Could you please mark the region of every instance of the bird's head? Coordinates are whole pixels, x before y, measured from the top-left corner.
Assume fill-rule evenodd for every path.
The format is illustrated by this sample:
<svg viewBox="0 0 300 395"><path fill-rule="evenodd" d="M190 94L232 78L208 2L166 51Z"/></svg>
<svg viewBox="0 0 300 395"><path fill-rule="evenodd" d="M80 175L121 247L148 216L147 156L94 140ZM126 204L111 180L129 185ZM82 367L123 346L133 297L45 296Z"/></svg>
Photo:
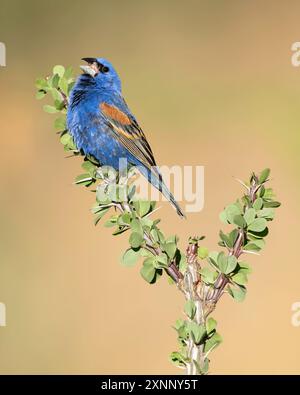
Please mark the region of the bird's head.
<svg viewBox="0 0 300 395"><path fill-rule="evenodd" d="M81 58L88 64L80 66L84 73L83 75L89 78L93 78L93 82L100 88L108 89L112 89L121 92L121 82L119 77L116 71L110 62L103 58L86 58Z"/></svg>

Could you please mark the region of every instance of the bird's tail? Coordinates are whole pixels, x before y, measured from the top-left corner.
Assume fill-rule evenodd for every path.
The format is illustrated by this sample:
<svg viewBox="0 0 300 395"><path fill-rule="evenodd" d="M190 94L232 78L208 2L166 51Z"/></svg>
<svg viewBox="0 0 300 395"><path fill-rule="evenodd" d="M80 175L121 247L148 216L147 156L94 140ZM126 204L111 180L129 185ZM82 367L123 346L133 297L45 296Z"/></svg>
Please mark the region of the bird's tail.
<svg viewBox="0 0 300 395"><path fill-rule="evenodd" d="M173 195L168 188L164 182L161 174L157 168L154 170L149 171L148 168L146 171L145 167L142 168L138 167L141 172L155 188L159 190L171 204L175 209L178 215L182 218L186 218L185 214L184 213L177 202L176 201Z"/></svg>
<svg viewBox="0 0 300 395"><path fill-rule="evenodd" d="M162 179L161 177L161 179L159 182L159 186L158 188L161 193L167 198L175 209L178 215L182 218L186 218L185 214L184 213L179 205L176 201L173 195L169 190Z"/></svg>

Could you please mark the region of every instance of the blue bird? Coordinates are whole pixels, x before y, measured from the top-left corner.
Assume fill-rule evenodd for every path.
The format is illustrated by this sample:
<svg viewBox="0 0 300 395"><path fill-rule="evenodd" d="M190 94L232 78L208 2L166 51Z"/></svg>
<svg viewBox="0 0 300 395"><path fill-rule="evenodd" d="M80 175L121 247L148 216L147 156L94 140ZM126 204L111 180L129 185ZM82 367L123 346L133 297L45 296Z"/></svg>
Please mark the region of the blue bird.
<svg viewBox="0 0 300 395"><path fill-rule="evenodd" d="M184 213L165 184L158 169L151 149L141 128L129 109L122 95L121 81L114 67L106 60L102 58L82 58L88 64L80 67L84 73L79 76L70 94L70 101L67 116L67 127L73 138L78 149L83 151L85 155L89 155L95 158L102 165L110 166L117 170L119 169L119 158L125 158L129 166L137 166L139 170L148 180L157 189L169 200L176 210L179 216L184 217Z"/></svg>

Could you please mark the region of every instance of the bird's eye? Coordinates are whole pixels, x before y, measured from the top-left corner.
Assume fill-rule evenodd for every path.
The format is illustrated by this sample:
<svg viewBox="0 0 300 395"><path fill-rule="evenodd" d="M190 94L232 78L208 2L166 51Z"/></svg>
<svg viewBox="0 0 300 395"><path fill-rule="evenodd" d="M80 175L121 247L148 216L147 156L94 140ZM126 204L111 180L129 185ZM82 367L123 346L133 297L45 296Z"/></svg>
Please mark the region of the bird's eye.
<svg viewBox="0 0 300 395"><path fill-rule="evenodd" d="M103 73L107 73L109 70L110 69L106 66L102 66L101 71Z"/></svg>

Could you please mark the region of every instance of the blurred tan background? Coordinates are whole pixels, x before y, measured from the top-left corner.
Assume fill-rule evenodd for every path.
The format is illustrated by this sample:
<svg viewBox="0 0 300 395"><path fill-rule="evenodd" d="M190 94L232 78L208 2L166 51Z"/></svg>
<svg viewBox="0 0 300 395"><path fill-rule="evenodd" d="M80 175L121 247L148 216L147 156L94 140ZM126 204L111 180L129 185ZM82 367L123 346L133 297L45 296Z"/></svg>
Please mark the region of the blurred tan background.
<svg viewBox="0 0 300 395"><path fill-rule="evenodd" d="M127 237L112 238L110 228L94 227L89 209L94 197L82 188L73 186L73 179L80 171L80 160L66 158L52 127L54 117L42 112L41 103L35 100L34 79L48 74L54 64L73 65L76 72L82 56L102 56L111 60L121 75L125 97L145 131L160 164L205 165L205 206L203 212L188 215L188 221L181 221L166 202L159 213L166 233L178 232L183 249L190 234L206 234L205 246L215 250L221 224L217 216L223 207L239 196L241 189L232 177L247 178L250 171L271 167L273 186L282 205L271 225L266 247L260 257L248 258L254 269L250 279L246 301L240 305L227 296L222 300L215 314L224 342L211 356L211 373L300 373L300 328L291 325L292 304L300 300L299 223L300 69L291 65L291 44L300 40L299 20L300 8L299 1L169 1L30 1L0 0L0 39L7 47L7 68L0 68L1 172L0 300L7 307L7 327L0 327L0 373L102 373L153 374L182 372L169 364L167 357L177 347L175 331L170 327L182 312L183 300L164 278L155 286L148 286L138 273L139 267L128 269L120 266L119 259L127 244Z"/></svg>

